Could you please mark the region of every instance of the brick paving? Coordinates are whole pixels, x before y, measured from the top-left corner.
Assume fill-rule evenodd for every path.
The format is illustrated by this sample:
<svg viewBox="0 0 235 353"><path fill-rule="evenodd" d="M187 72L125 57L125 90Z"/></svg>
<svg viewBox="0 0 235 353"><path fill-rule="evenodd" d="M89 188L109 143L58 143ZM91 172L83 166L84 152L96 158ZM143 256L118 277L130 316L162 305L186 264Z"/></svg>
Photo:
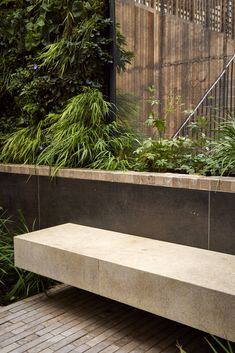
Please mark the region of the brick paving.
<svg viewBox="0 0 235 353"><path fill-rule="evenodd" d="M108 299L98 296L88 292L67 286L59 286L50 290L47 297L44 293L34 296L5 307L0 307L0 353L54 353L81 352L92 353L145 353L179 353L175 343L179 342L188 353L206 353L210 351L203 337L203 333L185 326Z"/></svg>

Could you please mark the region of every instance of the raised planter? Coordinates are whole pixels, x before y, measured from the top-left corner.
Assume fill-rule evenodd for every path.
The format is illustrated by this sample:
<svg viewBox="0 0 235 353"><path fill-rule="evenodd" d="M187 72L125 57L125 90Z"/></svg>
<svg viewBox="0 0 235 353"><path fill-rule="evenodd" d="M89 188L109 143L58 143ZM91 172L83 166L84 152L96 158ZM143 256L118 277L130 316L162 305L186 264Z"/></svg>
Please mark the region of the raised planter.
<svg viewBox="0 0 235 353"><path fill-rule="evenodd" d="M0 165L0 206L8 210L10 214L16 214L18 209L21 209L30 225L36 219L37 228L43 228L69 222L122 232L211 250L235 254L235 178L221 177L207 177L165 173L161 174L153 173L124 172L116 171L112 172L106 171L79 169L64 169L59 171L56 177L51 178L51 169L47 167L37 167L25 165Z"/></svg>

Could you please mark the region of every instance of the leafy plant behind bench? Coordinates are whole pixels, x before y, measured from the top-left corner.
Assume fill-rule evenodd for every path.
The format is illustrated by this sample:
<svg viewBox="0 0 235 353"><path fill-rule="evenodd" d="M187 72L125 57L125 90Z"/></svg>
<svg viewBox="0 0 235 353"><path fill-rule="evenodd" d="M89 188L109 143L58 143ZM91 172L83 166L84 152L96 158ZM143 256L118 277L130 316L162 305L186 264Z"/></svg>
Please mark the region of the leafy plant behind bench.
<svg viewBox="0 0 235 353"><path fill-rule="evenodd" d="M235 117L230 115L230 119L226 122L222 123L219 127L219 139L211 144L210 160L208 160L207 169L212 174L217 175L215 174L224 175L235 175Z"/></svg>
<svg viewBox="0 0 235 353"><path fill-rule="evenodd" d="M178 137L170 139L164 137L166 126L166 120L169 114L173 113L182 105L180 96L170 93L161 117L157 113L158 107L161 103L156 96L156 91L154 87L149 87L150 97L148 101L150 105L150 112L146 124L152 128L153 132L152 137L141 140L138 147L135 151L135 162L134 169L139 171L160 172L177 172L193 174L194 173L203 173L208 161L208 142L204 135L201 135L199 139L195 140L185 137Z"/></svg>
<svg viewBox="0 0 235 353"><path fill-rule="evenodd" d="M167 139L153 139L151 138L145 139L135 151L136 158L136 162L133 169L140 171L159 172L170 172L187 173L191 174L196 173L204 173L204 169L207 162L207 155L201 151L199 152L197 142L185 137L177 137L179 138Z"/></svg>
<svg viewBox="0 0 235 353"><path fill-rule="evenodd" d="M20 146L23 135L26 139L25 147L32 143L35 151L35 138L39 125L50 113L55 114L64 110L68 100L82 92L82 87L87 86L100 89L107 96L107 71L112 59L109 53L110 38L109 33L111 21L105 17L105 4L103 0L66 1L50 0L40 0L36 1L30 0L5 0L0 3L0 103L1 107L0 120L0 137L10 132L16 132L16 136L6 136L4 142L9 138L16 146L16 150ZM118 66L120 70L125 69L126 63L130 62L132 55L125 47L125 38L118 32L117 38L118 56ZM24 162L31 162L35 159L27 154ZM17 129L28 128L18 133ZM22 163L22 158L18 159L17 163Z"/></svg>
<svg viewBox="0 0 235 353"><path fill-rule="evenodd" d="M7 134L2 138L3 144L2 150L0 154L0 160L7 163L9 162L23 164L35 164L39 155L41 147L45 141L43 127L45 125L44 121L40 121L37 125L28 126Z"/></svg>
<svg viewBox="0 0 235 353"><path fill-rule="evenodd" d="M6 212L1 212L0 219L0 305L4 305L19 299L21 299L40 292L44 290L53 283L53 281L33 273L15 267L14 260L13 237L16 235L30 232L22 215L21 212L17 221L13 221L10 217L7 217Z"/></svg>
<svg viewBox="0 0 235 353"><path fill-rule="evenodd" d="M61 114L53 115L49 115L47 119L48 127L45 131L46 139L50 141L42 152L37 160L38 164L44 164L54 166L58 169L64 167L85 167L105 169L126 169L130 168L129 158L131 150L133 149L133 142L135 137L126 124L125 124L118 119L108 124L107 119L112 108L111 104L104 99L102 94L98 89L84 88L83 92L70 100L67 106Z"/></svg>

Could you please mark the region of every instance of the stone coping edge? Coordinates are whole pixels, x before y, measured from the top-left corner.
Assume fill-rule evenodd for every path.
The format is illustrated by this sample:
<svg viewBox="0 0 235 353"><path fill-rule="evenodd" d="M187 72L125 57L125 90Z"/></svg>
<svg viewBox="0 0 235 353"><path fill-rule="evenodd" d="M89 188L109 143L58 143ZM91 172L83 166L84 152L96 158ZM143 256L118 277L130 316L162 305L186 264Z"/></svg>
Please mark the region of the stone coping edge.
<svg viewBox="0 0 235 353"><path fill-rule="evenodd" d="M86 169L76 169L64 168L66 169L61 169L57 172L56 177L76 179L91 180L141 185L146 185L179 188L223 192L235 193L235 177L211 177L195 175L191 175L171 173L153 173L145 172L123 171L110 171ZM40 176L53 176L53 168L45 166L6 164L0 164L0 173L7 173Z"/></svg>

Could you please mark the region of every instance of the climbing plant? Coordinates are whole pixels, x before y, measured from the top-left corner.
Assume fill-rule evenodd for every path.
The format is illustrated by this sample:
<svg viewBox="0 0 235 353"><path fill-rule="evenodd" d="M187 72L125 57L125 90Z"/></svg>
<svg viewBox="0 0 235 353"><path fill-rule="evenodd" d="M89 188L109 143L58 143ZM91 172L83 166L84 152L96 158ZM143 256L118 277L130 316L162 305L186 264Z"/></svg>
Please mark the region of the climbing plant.
<svg viewBox="0 0 235 353"><path fill-rule="evenodd" d="M51 163L60 166L84 166L91 165L98 167L103 164L108 168L114 168L123 158L127 138L122 138L123 127L121 121L111 124L108 115L113 109L108 108L103 112L108 93L108 71L113 59L110 54L110 31L111 21L106 15L106 0L2 0L0 6L0 103L2 108L0 115L0 160L4 162L27 163ZM117 50L118 70L124 70L126 63L130 62L132 54L125 49L125 38L117 30ZM90 106L95 107L95 114L87 108L85 125L83 119L86 109L82 103L90 96L95 101L89 101ZM90 128L89 119L102 116L102 124L98 123ZM84 157L86 152L81 153L82 149L91 151L88 157ZM62 148L67 146L64 139L65 135L68 146L68 151ZM77 113L70 109L72 103ZM70 145L76 135L75 144ZM43 158L39 157L43 149L43 154ZM74 131L74 127L79 130Z"/></svg>
<svg viewBox="0 0 235 353"><path fill-rule="evenodd" d="M107 95L107 71L112 59L109 53L110 38L109 33L111 22L105 15L105 0L2 0L0 4L0 103L1 107L0 120L0 127L1 135L13 130L17 127L37 126L49 113L56 113L62 110L69 99L81 92L83 86L87 86L100 89L103 93ZM131 58L131 53L124 49L125 40L122 35L118 32L119 67L124 69L125 65Z"/></svg>

